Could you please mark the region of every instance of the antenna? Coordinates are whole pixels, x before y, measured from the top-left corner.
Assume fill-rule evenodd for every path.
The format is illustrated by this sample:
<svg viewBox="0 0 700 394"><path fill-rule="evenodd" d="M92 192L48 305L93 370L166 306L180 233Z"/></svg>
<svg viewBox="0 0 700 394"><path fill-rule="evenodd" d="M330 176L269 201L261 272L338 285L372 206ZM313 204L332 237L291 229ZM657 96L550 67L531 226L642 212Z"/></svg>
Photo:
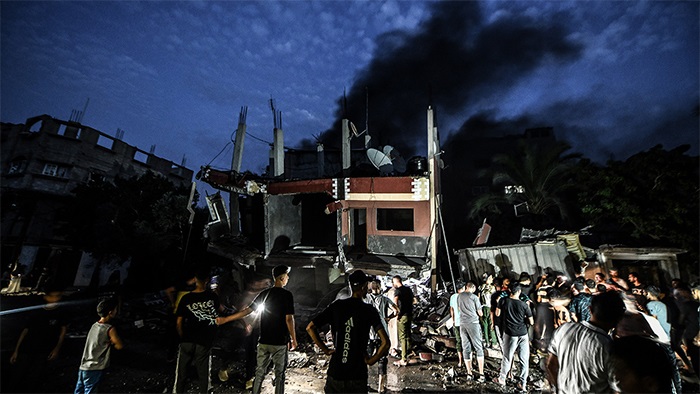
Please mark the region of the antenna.
<svg viewBox="0 0 700 394"><path fill-rule="evenodd" d="M118 140L122 140L124 135L124 130L117 128L116 132L115 133L115 138Z"/></svg>
<svg viewBox="0 0 700 394"><path fill-rule="evenodd" d="M89 104L90 98L88 97L85 104L83 111L82 112L81 111L78 119L78 123L82 123L82 122L84 115L86 112Z"/></svg>
<svg viewBox="0 0 700 394"><path fill-rule="evenodd" d="M156 145L154 144L152 145L151 145L149 153L152 154L154 154L156 149Z"/></svg>
<svg viewBox="0 0 700 394"><path fill-rule="evenodd" d="M365 131L369 134L368 122L369 114L369 99L368 88L367 85L365 89L366 93L366 106L365 125Z"/></svg>
<svg viewBox="0 0 700 394"><path fill-rule="evenodd" d="M346 117L347 115L347 100L346 93L346 89L344 86L343 95L343 117Z"/></svg>
<svg viewBox="0 0 700 394"><path fill-rule="evenodd" d="M186 166L187 160L186 156L187 155L183 154L181 162L181 166L184 167Z"/></svg>

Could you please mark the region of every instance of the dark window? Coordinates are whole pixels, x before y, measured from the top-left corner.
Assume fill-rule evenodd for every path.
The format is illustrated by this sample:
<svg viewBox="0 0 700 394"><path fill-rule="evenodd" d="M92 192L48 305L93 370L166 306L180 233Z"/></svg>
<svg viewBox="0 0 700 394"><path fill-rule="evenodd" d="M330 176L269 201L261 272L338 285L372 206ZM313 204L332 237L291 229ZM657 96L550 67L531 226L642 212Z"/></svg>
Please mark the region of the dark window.
<svg viewBox="0 0 700 394"><path fill-rule="evenodd" d="M20 157L13 160L9 163L8 174L17 174L22 173L26 170L27 160L22 157Z"/></svg>
<svg viewBox="0 0 700 394"><path fill-rule="evenodd" d="M413 209L408 208L406 209L377 209L377 230L400 231L413 231L414 229Z"/></svg>

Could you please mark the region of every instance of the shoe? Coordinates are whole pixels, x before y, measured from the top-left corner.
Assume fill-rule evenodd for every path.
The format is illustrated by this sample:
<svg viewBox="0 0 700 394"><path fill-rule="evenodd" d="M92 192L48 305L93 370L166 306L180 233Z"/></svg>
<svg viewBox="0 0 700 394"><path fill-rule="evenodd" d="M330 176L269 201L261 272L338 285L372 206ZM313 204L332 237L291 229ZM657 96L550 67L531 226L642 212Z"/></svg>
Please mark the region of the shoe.
<svg viewBox="0 0 700 394"><path fill-rule="evenodd" d="M218 377L221 382L225 382L228 381L229 377L228 371L227 369L223 369L218 372Z"/></svg>
<svg viewBox="0 0 700 394"><path fill-rule="evenodd" d="M516 384L516 389L517 387L518 392L522 393L526 393L527 391L527 390L523 385L523 384L519 382L519 383Z"/></svg>
<svg viewBox="0 0 700 394"><path fill-rule="evenodd" d="M479 383L485 383L486 381L486 379L484 375L479 375L479 377L475 380Z"/></svg>
<svg viewBox="0 0 700 394"><path fill-rule="evenodd" d="M392 363L396 366L400 366L399 367L403 366L407 366L409 364L405 361L403 360L399 360Z"/></svg>
<svg viewBox="0 0 700 394"><path fill-rule="evenodd" d="M467 374L466 376L466 380L469 381L473 381L473 375L471 374Z"/></svg>
<svg viewBox="0 0 700 394"><path fill-rule="evenodd" d="M492 380L492 382L497 384L502 387L505 386L505 382L500 380L499 377L494 377Z"/></svg>

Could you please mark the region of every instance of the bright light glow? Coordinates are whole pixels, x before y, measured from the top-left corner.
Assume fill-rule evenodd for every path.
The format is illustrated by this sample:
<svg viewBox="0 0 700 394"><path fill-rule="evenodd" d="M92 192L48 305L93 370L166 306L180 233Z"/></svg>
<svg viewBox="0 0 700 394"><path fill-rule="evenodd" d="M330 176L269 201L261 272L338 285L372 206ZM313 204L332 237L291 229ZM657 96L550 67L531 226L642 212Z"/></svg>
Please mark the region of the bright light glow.
<svg viewBox="0 0 700 394"><path fill-rule="evenodd" d="M506 195L511 194L521 194L525 193L525 190L523 186L517 185L507 185L509 186L505 186L504 191Z"/></svg>
<svg viewBox="0 0 700 394"><path fill-rule="evenodd" d="M255 310L255 313L260 314L264 312L265 308L265 307L264 303L262 303L258 305Z"/></svg>

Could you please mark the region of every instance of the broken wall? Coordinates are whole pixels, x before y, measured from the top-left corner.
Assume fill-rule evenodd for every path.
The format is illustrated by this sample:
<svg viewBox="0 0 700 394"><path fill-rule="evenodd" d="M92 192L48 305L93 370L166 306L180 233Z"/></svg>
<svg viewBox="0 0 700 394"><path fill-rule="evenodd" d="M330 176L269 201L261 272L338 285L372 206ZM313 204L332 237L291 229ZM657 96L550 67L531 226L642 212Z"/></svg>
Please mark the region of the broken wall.
<svg viewBox="0 0 700 394"><path fill-rule="evenodd" d="M457 251L463 278L473 281L478 281L485 272L499 276L518 276L522 272L527 272L532 275L540 275L547 268L565 273L571 277L574 276L573 266L565 245L561 242L541 242L533 244L523 244L461 249Z"/></svg>
<svg viewBox="0 0 700 394"><path fill-rule="evenodd" d="M265 255L269 255L272 252L287 249L291 245L295 245L301 243L302 226L302 208L300 203L294 204L294 196L290 195L265 195L264 200L265 242Z"/></svg>

